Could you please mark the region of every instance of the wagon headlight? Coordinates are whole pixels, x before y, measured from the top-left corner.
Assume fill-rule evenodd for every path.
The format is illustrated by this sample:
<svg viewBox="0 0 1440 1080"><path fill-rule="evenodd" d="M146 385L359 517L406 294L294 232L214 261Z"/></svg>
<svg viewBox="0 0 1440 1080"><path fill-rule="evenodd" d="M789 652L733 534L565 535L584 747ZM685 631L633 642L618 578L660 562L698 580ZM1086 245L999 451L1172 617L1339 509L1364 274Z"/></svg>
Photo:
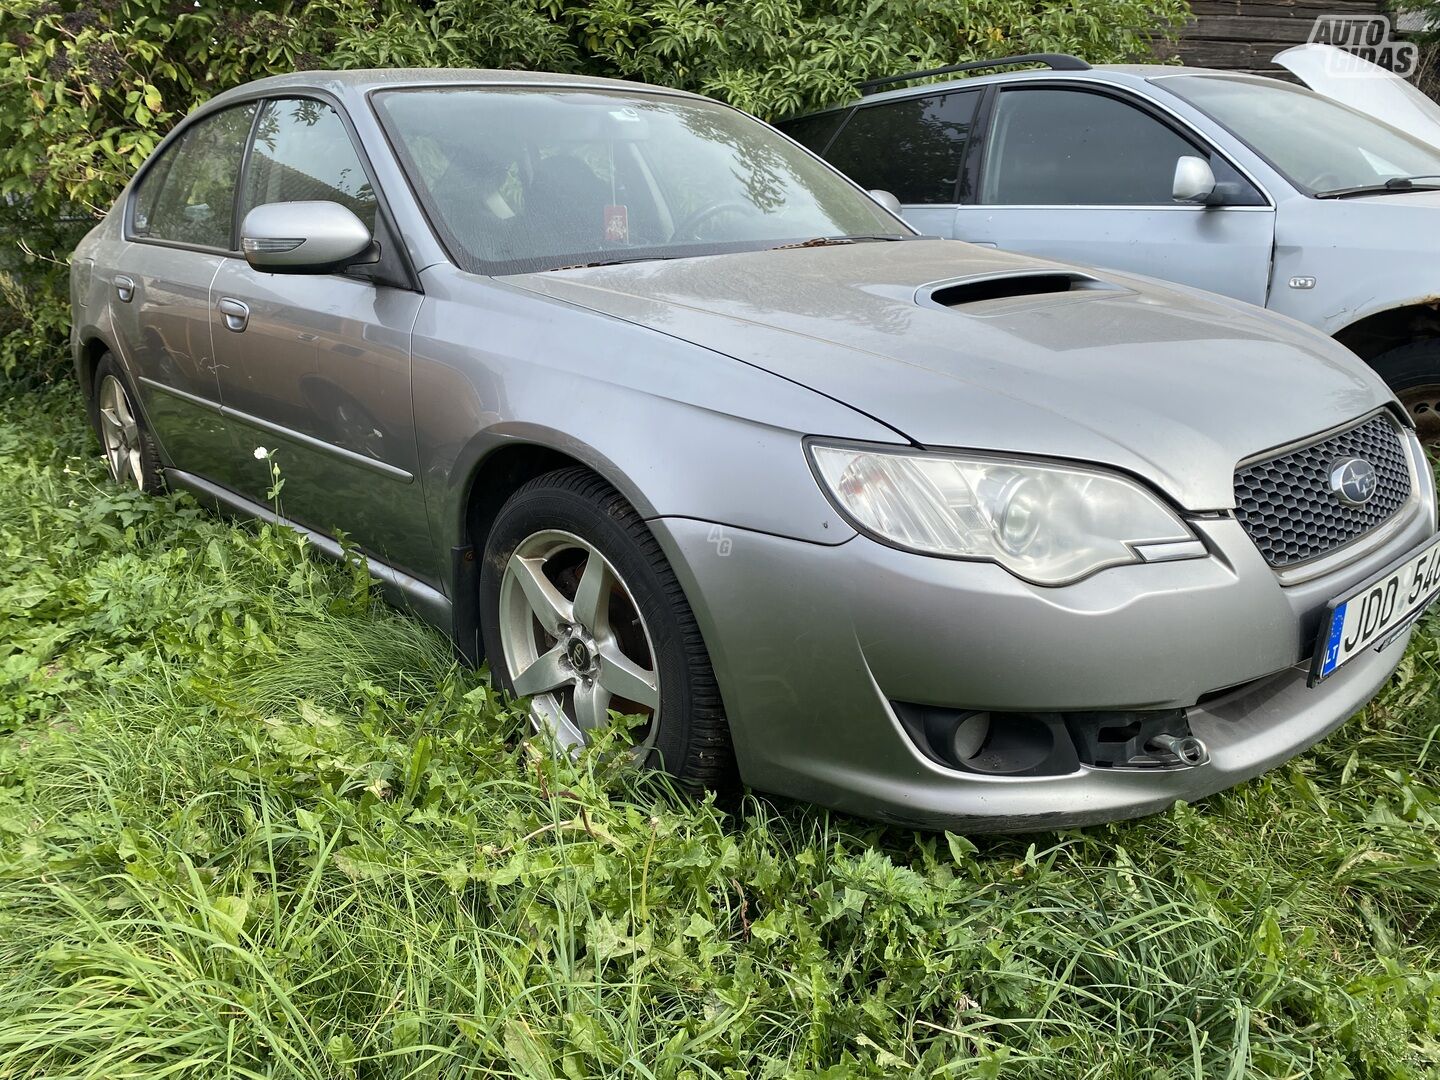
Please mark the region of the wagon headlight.
<svg viewBox="0 0 1440 1080"><path fill-rule="evenodd" d="M926 555L994 561L1022 579L1045 586L1073 582L1107 566L1205 556L1205 548L1174 512L1144 488L1120 475L1079 467L988 456L812 443L807 445L815 472L842 514L861 531L888 544Z"/></svg>

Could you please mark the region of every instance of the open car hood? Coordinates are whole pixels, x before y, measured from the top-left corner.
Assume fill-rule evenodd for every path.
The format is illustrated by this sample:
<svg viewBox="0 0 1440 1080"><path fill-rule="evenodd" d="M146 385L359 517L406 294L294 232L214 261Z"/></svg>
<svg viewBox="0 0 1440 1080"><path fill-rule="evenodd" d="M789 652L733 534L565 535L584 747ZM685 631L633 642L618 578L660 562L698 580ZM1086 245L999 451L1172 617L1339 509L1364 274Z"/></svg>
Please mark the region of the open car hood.
<svg viewBox="0 0 1440 1080"><path fill-rule="evenodd" d="M1334 46L1313 43L1294 47L1276 55L1272 61L1288 70L1315 92L1355 109L1440 148L1440 106L1417 88L1392 72Z"/></svg>

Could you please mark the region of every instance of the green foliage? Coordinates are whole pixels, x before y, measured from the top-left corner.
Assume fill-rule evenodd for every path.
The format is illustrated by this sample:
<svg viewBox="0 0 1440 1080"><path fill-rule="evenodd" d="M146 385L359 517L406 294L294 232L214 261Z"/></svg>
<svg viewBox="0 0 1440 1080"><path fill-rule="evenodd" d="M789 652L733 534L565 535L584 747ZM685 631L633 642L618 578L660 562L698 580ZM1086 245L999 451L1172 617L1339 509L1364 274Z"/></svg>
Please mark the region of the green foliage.
<svg viewBox="0 0 1440 1080"><path fill-rule="evenodd" d="M642 80L705 92L768 118L847 98L859 79L970 59L1041 50L1071 51L1101 62L1149 55L1151 40L1164 40L1188 10L1184 0L819 0L603 0L440 0L420 6L405 0L257 0L242 5L225 0L0 0L0 210L11 200L0 256L0 272L17 242L62 258L70 248L47 246L45 234L57 218L88 218L106 211L125 182L178 119L220 90L272 73L318 67L465 66L554 70ZM26 366L44 376L64 364L64 281L46 265L43 273L22 274L0 294L0 372Z"/></svg>
<svg viewBox="0 0 1440 1080"><path fill-rule="evenodd" d="M439 635L373 601L363 566L317 563L295 535L264 525L227 525L180 496L152 499L106 485L69 390L13 396L0 417L0 1076L365 1078L424 1077L867 1078L1420 1078L1440 1071L1440 701L1440 625L1429 622L1388 694L1311 753L1233 792L1138 823L1009 841L915 834L755 798L727 808L679 797L659 778L622 770L606 745L573 762L544 754L482 675L459 669Z"/></svg>

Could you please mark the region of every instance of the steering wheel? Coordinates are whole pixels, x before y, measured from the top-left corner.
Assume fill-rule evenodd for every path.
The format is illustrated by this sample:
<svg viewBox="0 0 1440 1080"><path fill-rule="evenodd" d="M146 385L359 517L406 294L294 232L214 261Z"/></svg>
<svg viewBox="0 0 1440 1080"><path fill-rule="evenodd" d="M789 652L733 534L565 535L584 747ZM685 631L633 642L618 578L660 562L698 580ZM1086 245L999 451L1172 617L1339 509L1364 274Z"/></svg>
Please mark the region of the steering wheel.
<svg viewBox="0 0 1440 1080"><path fill-rule="evenodd" d="M711 203L689 215L676 226L672 234L672 239L683 237L698 240L702 238L694 233L699 225L724 212L740 211L745 212L752 208L749 204L736 201L726 201L722 200Z"/></svg>
<svg viewBox="0 0 1440 1080"><path fill-rule="evenodd" d="M1313 179L1310 184L1311 188L1316 191L1327 191L1342 187L1339 177L1332 173L1327 172L1321 174Z"/></svg>

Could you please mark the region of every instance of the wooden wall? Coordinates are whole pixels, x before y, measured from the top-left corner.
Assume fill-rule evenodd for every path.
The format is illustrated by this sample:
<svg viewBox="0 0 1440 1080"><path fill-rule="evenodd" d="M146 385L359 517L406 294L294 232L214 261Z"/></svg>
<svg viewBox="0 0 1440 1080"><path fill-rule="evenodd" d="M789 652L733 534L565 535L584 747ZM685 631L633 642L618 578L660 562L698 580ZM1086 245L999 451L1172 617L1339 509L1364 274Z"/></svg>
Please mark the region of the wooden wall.
<svg viewBox="0 0 1440 1080"><path fill-rule="evenodd" d="M1283 70L1270 63L1271 57L1284 49L1307 41L1318 16L1369 16L1386 12L1376 0L1198 0L1190 0L1194 17L1173 49L1184 62L1193 66L1256 72L1272 75Z"/></svg>

